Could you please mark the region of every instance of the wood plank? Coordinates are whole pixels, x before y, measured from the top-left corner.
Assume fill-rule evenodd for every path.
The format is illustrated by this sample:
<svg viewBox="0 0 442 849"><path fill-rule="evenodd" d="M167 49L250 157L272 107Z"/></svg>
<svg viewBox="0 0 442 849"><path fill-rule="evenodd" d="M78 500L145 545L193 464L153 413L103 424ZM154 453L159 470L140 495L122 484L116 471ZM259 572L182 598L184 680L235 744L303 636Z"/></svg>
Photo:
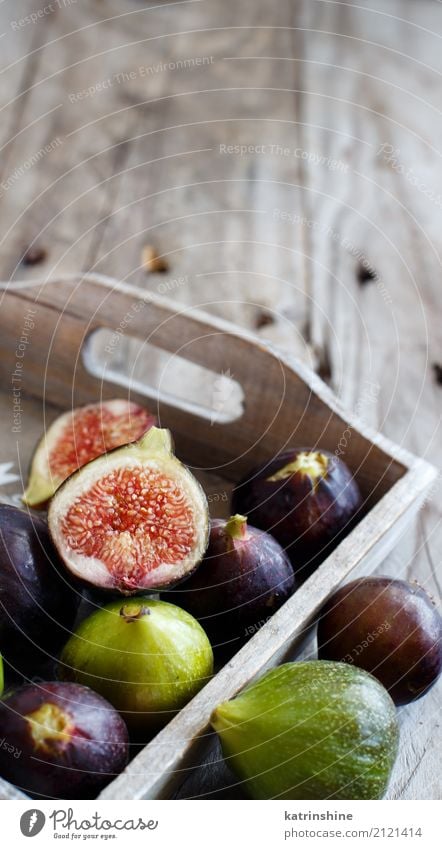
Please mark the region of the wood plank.
<svg viewBox="0 0 442 849"><path fill-rule="evenodd" d="M33 97L22 115L23 125L41 111L60 106L34 134L21 134L14 149L17 160L29 158L37 147L57 137L63 141L32 173L7 211L14 221L4 245L2 275L23 279L23 269L17 267L23 238L45 242L49 249L48 275L94 269L158 292L168 291L178 303L201 305L282 344L309 362L313 362L312 351L303 335L306 307L300 255L292 226L281 243L275 210L284 196L284 206L299 207L298 164L294 157L273 152L273 142L291 149L294 123L289 69L281 74L280 63L263 65L251 81L246 67L238 73L229 59L240 51L265 52L272 41L285 51L287 10L277 10L272 34L262 27L263 1L249 6L246 24L239 23L236 1L226 0L221 9L211 1L185 4L185 25L177 36L177 8L173 3L141 10L128 3L128 13L112 19L103 3L68 7L51 19L51 39L35 71ZM146 277L141 267L142 246L152 241L170 261L170 275ZM106 51L97 48L97 31L106 39ZM25 269L28 280L40 270Z"/></svg>
<svg viewBox="0 0 442 849"><path fill-rule="evenodd" d="M199 304L252 329L320 368L345 403L397 441L441 466L440 395L430 365L442 360L440 271L439 140L440 135L441 7L430 0L373 0L368 9L359 4L301 0L271 7L263 0L241 5L232 0L166 5L154 9L129 1L74 4L37 23L11 30L11 4L0 4L0 46L4 71L0 76L2 179L8 178L61 138L0 196L3 230L1 246L0 277L18 279L93 268L126 279L149 291L170 294L177 304ZM397 798L440 798L437 716L439 688L418 705L401 711L403 743L390 793ZM441 541L442 490L439 486L382 570L417 578L439 601L442 582L436 572ZM141 246L151 241L169 258L170 273L146 277L140 267ZM24 247L35 239L49 247L49 260L42 268L18 268ZM220 153L220 144L246 144L256 148L246 155ZM375 268L381 279L357 282L360 264ZM12 12L17 19L29 11L28 0L18 0ZM207 62L182 68L167 65L198 56ZM134 355L128 340L121 348L121 366ZM288 153L269 152L276 143ZM423 724L416 734L416 709ZM292 154L300 147L310 160Z"/></svg>
<svg viewBox="0 0 442 849"><path fill-rule="evenodd" d="M350 162L346 178L314 165L306 165L305 181L309 188L309 216L317 225L311 230L311 277L314 294L312 321L318 346L330 345L333 383L342 398L382 430L421 455L431 456L440 468L442 461L440 434L440 389L436 387L430 361L441 356L440 207L425 191L441 192L438 141L442 128L438 87L441 70L440 37L442 22L440 10L432 3L420 3L418 18L414 2L370 3L370 9L346 6L339 11L330 4L304 3L295 23L312 31L302 41L299 86L307 91L302 100L302 136L305 149ZM441 739L438 730L439 685L420 704L401 709L401 749L388 795L392 798L440 798ZM440 603L440 584L435 567L442 542L440 490L436 489L413 529L407 533L380 571L400 577L417 579ZM376 270L380 279L358 282L357 275L362 263ZM420 181L419 189L401 171L402 167ZM369 386L375 389L371 403Z"/></svg>

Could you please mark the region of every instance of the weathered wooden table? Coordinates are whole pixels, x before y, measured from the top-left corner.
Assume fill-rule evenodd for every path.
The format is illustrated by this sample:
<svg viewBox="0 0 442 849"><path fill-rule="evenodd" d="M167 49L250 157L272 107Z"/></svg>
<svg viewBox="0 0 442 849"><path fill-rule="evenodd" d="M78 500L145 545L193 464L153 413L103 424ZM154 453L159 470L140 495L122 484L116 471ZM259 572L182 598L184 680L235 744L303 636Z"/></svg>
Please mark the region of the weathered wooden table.
<svg viewBox="0 0 442 849"><path fill-rule="evenodd" d="M289 349L318 369L351 409L399 443L441 466L440 412L442 407L442 292L440 270L442 186L439 145L442 128L440 105L442 6L433 0L372 0L368 7L331 0L242 0L189 0L149 4L127 0L57 0L44 4L5 0L0 5L1 192L1 279L21 279L92 270L127 280L186 304L197 305L252 328L264 338ZM440 688L435 688L418 706L401 709L401 749L388 795L394 799L441 798ZM415 579L440 599L442 487L435 486L418 519L380 571ZM146 274L141 265L142 247L153 243L169 263L169 274ZM184 789L181 795L198 795L207 784L207 769ZM39 263L23 265L23 252L31 246L40 248L31 258Z"/></svg>

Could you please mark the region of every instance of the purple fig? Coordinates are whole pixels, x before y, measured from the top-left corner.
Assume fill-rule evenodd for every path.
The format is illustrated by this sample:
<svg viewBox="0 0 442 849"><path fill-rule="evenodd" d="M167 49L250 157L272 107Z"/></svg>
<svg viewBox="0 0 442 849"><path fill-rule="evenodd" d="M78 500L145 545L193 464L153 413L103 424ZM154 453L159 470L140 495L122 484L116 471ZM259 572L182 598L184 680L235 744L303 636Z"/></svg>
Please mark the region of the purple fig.
<svg viewBox="0 0 442 849"><path fill-rule="evenodd" d="M23 510L7 505L0 505L0 649L5 659L16 672L26 675L35 675L39 665L47 662L68 638L76 616L80 596L71 585L51 540L46 522Z"/></svg>
<svg viewBox="0 0 442 849"><path fill-rule="evenodd" d="M311 574L352 527L362 502L358 486L351 472L342 460L330 452L319 450L291 449L249 473L245 479L235 487L232 500L232 510L246 514L253 525L272 534L289 555L297 577L303 580Z"/></svg>
<svg viewBox="0 0 442 849"><path fill-rule="evenodd" d="M407 703L422 697L437 680L442 670L442 619L432 600L418 584L385 577L369 577L356 580L340 588L329 598L321 612L318 627L318 649L320 658L326 660L341 660L366 670L380 680L397 704Z"/></svg>
<svg viewBox="0 0 442 849"><path fill-rule="evenodd" d="M18 689L0 703L0 724L5 743L0 748L0 775L27 792L38 796L55 798L84 799L95 797L105 785L124 769L128 760L129 743L127 728L120 714L103 698L89 688L72 683L49 682L37 684L28 684Z"/></svg>
<svg viewBox="0 0 442 849"><path fill-rule="evenodd" d="M290 561L276 540L268 534L249 525L245 516L236 515L227 520L212 520L209 543L204 559L195 573L187 580L167 595L167 599L187 610L199 620L211 637L219 643L232 645L236 642L243 642L260 628L294 591L295 581Z"/></svg>

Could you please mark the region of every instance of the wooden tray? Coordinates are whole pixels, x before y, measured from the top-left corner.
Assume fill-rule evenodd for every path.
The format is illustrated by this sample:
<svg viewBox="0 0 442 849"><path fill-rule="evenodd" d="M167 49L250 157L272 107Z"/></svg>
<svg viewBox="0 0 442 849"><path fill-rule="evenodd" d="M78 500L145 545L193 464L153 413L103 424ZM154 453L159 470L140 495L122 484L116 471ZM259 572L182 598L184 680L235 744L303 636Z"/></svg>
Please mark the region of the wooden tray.
<svg viewBox="0 0 442 849"><path fill-rule="evenodd" d="M189 464L205 485L213 515L226 514L231 485L249 469L289 445L319 446L332 451L339 450L359 482L364 498L364 517L315 573L201 691L131 762L125 771L100 794L101 799L146 799L167 797L192 764L196 764L211 740L209 716L221 701L231 697L265 669L287 658L327 596L356 567L370 573L387 555L424 498L438 471L369 429L345 411L323 382L299 362L258 342L254 336L204 313L176 306L173 301L145 294L136 288L95 274L28 283L0 284L0 403L3 424L0 454L0 498L18 503L33 447L47 424L62 410L102 398L128 396L157 410L161 425L173 430L178 456ZM0 799L26 798L20 791L0 779Z"/></svg>

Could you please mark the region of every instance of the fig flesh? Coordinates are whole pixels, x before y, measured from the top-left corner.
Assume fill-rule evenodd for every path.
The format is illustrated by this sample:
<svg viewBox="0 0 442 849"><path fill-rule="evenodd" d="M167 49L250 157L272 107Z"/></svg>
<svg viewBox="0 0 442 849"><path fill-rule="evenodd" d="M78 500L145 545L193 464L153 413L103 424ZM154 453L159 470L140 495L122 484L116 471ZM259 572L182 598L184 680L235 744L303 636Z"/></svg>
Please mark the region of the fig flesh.
<svg viewBox="0 0 442 849"><path fill-rule="evenodd" d="M327 450L289 449L269 462L250 472L246 478L234 488L232 499L232 510L247 515L251 524L271 534L288 553L297 577L304 581L329 554L353 525L362 502L358 486L351 472L341 459Z"/></svg>
<svg viewBox="0 0 442 849"><path fill-rule="evenodd" d="M93 798L118 774L125 768L128 760L129 742L127 729L123 720L116 710L100 696L88 688L70 683L49 682L24 685L0 703L0 724L7 746L0 747L0 775L26 792L41 797L76 799Z"/></svg>
<svg viewBox="0 0 442 849"><path fill-rule="evenodd" d="M356 580L340 588L329 598L321 612L318 624L318 653L320 658L328 660L340 660L365 669L381 681L397 704L404 704L422 697L437 680L442 670L442 619L430 598L417 584L385 577L369 577Z"/></svg>
<svg viewBox="0 0 442 849"><path fill-rule="evenodd" d="M63 565L54 547L45 521L13 506L0 505L0 649L5 659L16 672L25 675L35 675L38 667L54 655L70 634L77 612L80 596L70 584Z"/></svg>
<svg viewBox="0 0 442 849"><path fill-rule="evenodd" d="M220 705L213 714L210 722L220 737L224 756L228 764L244 783L249 795L255 799L379 799L384 795L397 752L398 730L395 707L387 692L377 680L364 671L344 664L321 661L286 663L269 672L234 699Z"/></svg>
<svg viewBox="0 0 442 849"><path fill-rule="evenodd" d="M161 727L200 690L213 673L213 656L210 643L203 629L190 614L173 605L148 598L138 597L134 599L114 602L99 610L83 621L63 650L60 660L60 677L90 686L110 701L124 717L129 728L135 732L151 732Z"/></svg>
<svg viewBox="0 0 442 849"><path fill-rule="evenodd" d="M295 580L290 561L278 543L268 534L248 525L246 517L237 514L228 520L212 520L208 548L201 564L191 577L165 596L170 601L183 607L196 617L214 641L235 648L234 644L243 642L255 633L286 600L294 592Z"/></svg>
<svg viewBox="0 0 442 849"><path fill-rule="evenodd" d="M207 500L200 485L188 470L174 455L169 431L152 427L139 441L119 448L94 460L78 471L62 484L51 501L48 514L50 530L56 547L68 570L78 578L93 586L128 594L172 584L186 577L202 559L207 544L209 524Z"/></svg>
<svg viewBox="0 0 442 849"><path fill-rule="evenodd" d="M77 408L58 417L49 427L37 447L32 460L28 484L22 500L26 505L36 508L43 507L65 479L82 466L99 456L121 445L134 441L156 423L156 419L147 409L123 399L115 399Z"/></svg>

